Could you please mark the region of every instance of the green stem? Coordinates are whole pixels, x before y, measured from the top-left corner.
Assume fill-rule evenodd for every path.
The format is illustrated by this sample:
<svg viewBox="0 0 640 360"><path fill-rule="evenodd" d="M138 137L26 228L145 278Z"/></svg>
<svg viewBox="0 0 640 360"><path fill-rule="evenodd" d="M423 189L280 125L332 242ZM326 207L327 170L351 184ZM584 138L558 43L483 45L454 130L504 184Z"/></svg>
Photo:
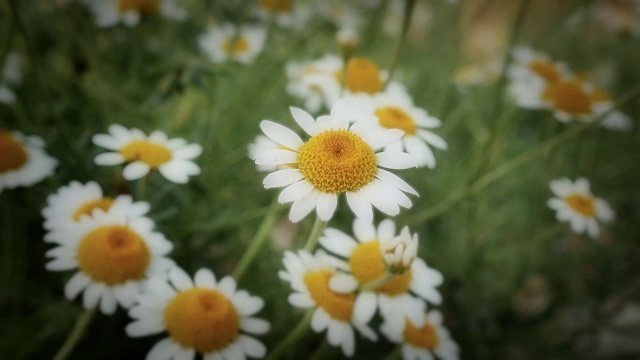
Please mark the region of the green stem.
<svg viewBox="0 0 640 360"><path fill-rule="evenodd" d="M397 346L394 350L389 353L383 360L394 360L399 359L401 355L401 351L402 347L401 346Z"/></svg>
<svg viewBox="0 0 640 360"><path fill-rule="evenodd" d="M278 216L280 208L279 203L275 199L271 205L268 212L265 216L257 231L252 239L248 247L237 264L232 274L238 283L255 258L264 244Z"/></svg>
<svg viewBox="0 0 640 360"><path fill-rule="evenodd" d="M383 286L396 276L390 272L386 272L385 275L377 279L364 284L360 288L361 292L374 290L379 288Z"/></svg>
<svg viewBox="0 0 640 360"><path fill-rule="evenodd" d="M97 312L97 307L95 308L86 310L77 320L71 333L67 338L65 342L58 352L55 356L53 360L63 360L67 358L84 334L88 326L91 322Z"/></svg>
<svg viewBox="0 0 640 360"><path fill-rule="evenodd" d="M145 197L147 186L148 178L150 174L147 174L138 180L136 186L136 190L137 200L141 201L145 199Z"/></svg>
<svg viewBox="0 0 640 360"><path fill-rule="evenodd" d="M318 346L311 357L309 357L309 360L320 360L324 358L323 354L326 350L329 344L328 343L327 337L324 337L322 342L320 346Z"/></svg>
<svg viewBox="0 0 640 360"><path fill-rule="evenodd" d="M327 221L322 221L317 215L312 229L305 243L304 250L311 251L314 249L320 236L328 223Z"/></svg>
<svg viewBox="0 0 640 360"><path fill-rule="evenodd" d="M406 41L407 34L413 12L415 6L416 0L406 0L405 5L403 17L403 21L400 36L391 62L389 68L389 75L385 83L385 88L390 83L392 79L403 48Z"/></svg>
<svg viewBox="0 0 640 360"><path fill-rule="evenodd" d="M298 324L280 344L269 355L265 360L273 360L281 358L289 349L289 348L295 344L305 335L309 328L311 320L314 310L314 308L310 308Z"/></svg>

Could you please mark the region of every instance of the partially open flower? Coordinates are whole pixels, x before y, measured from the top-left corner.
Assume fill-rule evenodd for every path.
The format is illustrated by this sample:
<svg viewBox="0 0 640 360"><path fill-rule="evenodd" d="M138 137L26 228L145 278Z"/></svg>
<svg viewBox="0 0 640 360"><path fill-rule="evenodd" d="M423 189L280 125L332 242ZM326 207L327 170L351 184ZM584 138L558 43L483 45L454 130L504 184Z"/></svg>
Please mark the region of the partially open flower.
<svg viewBox="0 0 640 360"><path fill-rule="evenodd" d="M409 270L417 256L418 242L418 237L417 233L411 235L407 226L405 226L399 235L391 239L390 241L382 242L380 246L383 253L384 260L389 271L395 274L401 274Z"/></svg>

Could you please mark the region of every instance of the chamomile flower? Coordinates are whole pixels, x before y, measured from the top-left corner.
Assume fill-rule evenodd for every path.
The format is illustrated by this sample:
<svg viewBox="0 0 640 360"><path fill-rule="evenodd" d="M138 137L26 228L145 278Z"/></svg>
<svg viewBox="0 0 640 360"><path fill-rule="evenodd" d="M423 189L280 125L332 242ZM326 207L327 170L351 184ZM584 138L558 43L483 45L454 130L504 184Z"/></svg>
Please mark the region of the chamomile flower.
<svg viewBox="0 0 640 360"><path fill-rule="evenodd" d="M288 301L294 306L307 309L314 309L311 322L312 329L316 332L327 330L328 342L334 346L340 346L345 356L353 356L355 349L355 340L353 328L372 341L377 340L377 335L367 324L374 314L370 313L368 318L356 316L354 307L355 303L355 293L338 293L332 290L329 285L332 278L338 274L337 266L341 263L321 252L317 252L313 255L307 251L301 250L296 253L285 251L283 262L286 270L278 272L281 279L290 283L294 293L289 296Z"/></svg>
<svg viewBox="0 0 640 360"><path fill-rule="evenodd" d="M266 29L259 26L244 25L237 28L231 24L229 23L223 25L210 27L198 40L199 46L210 58L214 63L219 63L231 60L245 64L251 63L260 53L263 49L267 34Z"/></svg>
<svg viewBox="0 0 640 360"><path fill-rule="evenodd" d="M536 51L528 47L521 46L514 49L512 53L513 58L513 62L508 70L508 74L511 81L541 81L547 83L552 83L559 80L564 77L570 75L569 69L565 63L552 60L548 54Z"/></svg>
<svg viewBox="0 0 640 360"><path fill-rule="evenodd" d="M403 344L401 349L403 360L432 360L435 358L442 360L455 360L459 359L459 347L451 337L448 330L442 324L442 315L438 310L433 310L423 315L423 325L415 325L410 321L406 321L405 327L399 330L387 322L382 323L380 330L387 338L393 342Z"/></svg>
<svg viewBox="0 0 640 360"><path fill-rule="evenodd" d="M124 211L128 217L133 218L143 216L148 212L150 208L148 203L144 202L133 202L132 197L128 195L120 195L114 198L108 196L104 196L103 191L99 184L92 180L86 184L82 184L76 181L72 181L69 185L61 187L57 192L48 196L47 201L47 206L41 211L44 218L44 228L50 231L70 226L77 223L83 216L92 216L93 212L98 209L105 212L110 211L115 208L115 211Z"/></svg>
<svg viewBox="0 0 640 360"><path fill-rule="evenodd" d="M357 218L353 224L354 238L336 229L327 228L319 241L322 247L332 253L346 259L350 273L341 273L334 278L330 285L332 290L341 293L350 293L363 286L393 275L386 283L376 289L359 292L355 304L355 318L359 320L369 318L379 308L381 314L391 325L401 330L407 317L420 326L425 308L424 300L437 305L442 301L440 293L435 289L444 281L441 273L434 269L428 267L425 261L414 256L417 252L417 234L411 236L407 228L403 229L400 236L396 236L396 228L393 220L385 219L376 227L371 223ZM407 244L416 243L407 247L406 255L414 261L405 263L401 255L403 269L393 274L394 257L389 258L388 249L397 247L404 239Z"/></svg>
<svg viewBox="0 0 640 360"><path fill-rule="evenodd" d="M589 181L585 178L579 178L574 182L567 178L562 178L551 181L550 187L555 196L547 201L547 205L552 209L556 211L556 218L560 221L565 222L569 222L573 231L578 234L587 232L590 237L597 238L600 232L598 222L611 223L614 219L615 215L613 211L605 200L596 197L591 193Z"/></svg>
<svg viewBox="0 0 640 360"><path fill-rule="evenodd" d="M96 23L99 27L110 27L122 23L128 26L136 26L143 15L152 15L160 13L164 17L179 21L184 21L187 17L186 9L176 0L83 0L90 12L94 15Z"/></svg>
<svg viewBox="0 0 640 360"><path fill-rule="evenodd" d="M199 269L192 280L182 269L176 267L170 270L168 280L153 277L147 282L146 291L137 298L137 304L129 310L129 316L135 320L126 327L127 334L132 337L137 337L167 332L169 336L155 344L146 357L150 360L167 360L172 359L193 360L199 352L204 360L260 358L266 354L266 347L253 337L245 334L261 335L268 332L270 328L269 322L252 316L264 307L264 302L260 297L252 296L244 290L238 290L234 279L228 276L218 281L209 269Z"/></svg>
<svg viewBox="0 0 640 360"><path fill-rule="evenodd" d="M58 163L56 159L51 157L44 152L44 148L45 144L42 138L35 136L26 136L21 133L16 131L10 132L0 129L0 192L5 189L11 189L20 186L31 186L41 181L45 178L52 175Z"/></svg>
<svg viewBox="0 0 640 360"><path fill-rule="evenodd" d="M385 146L386 151L404 151L415 157L419 167L427 166L434 169L436 162L431 146L443 150L447 149L447 143L440 137L427 129L438 127L442 124L440 120L430 115L423 109L415 106L410 96L405 91L387 91L370 96L357 94L356 99L362 103L363 110L368 114L378 117L380 126L389 129L399 129L405 132L402 138Z"/></svg>
<svg viewBox="0 0 640 360"><path fill-rule="evenodd" d="M76 226L62 228L51 232L44 240L59 245L45 253L51 259L46 265L47 269L53 271L78 270L67 283L64 290L65 296L71 300L83 291L83 304L86 309L94 308L99 305L101 311L106 314L114 313L118 304L125 308L131 307L142 290L143 281L150 276L164 277L169 268L174 266L173 261L164 256L172 250L172 244L162 234L153 231L154 223L151 219L140 216L131 219L126 210L121 207L108 212L96 209L91 216L82 216Z"/></svg>
<svg viewBox="0 0 640 360"><path fill-rule="evenodd" d="M6 55L0 79L0 103L11 104L15 102L16 96L11 87L22 83L21 57L17 52L12 52Z"/></svg>
<svg viewBox="0 0 640 360"><path fill-rule="evenodd" d="M415 166L415 160L411 155L400 152L379 151L385 146L401 137L403 132L397 129L381 129L377 124L377 118L353 114L349 101L340 101L333 107L330 115L319 116L317 120L303 110L291 107L291 113L295 121L311 137L305 142L290 129L269 120L263 120L260 125L265 134L283 148L264 152L255 158L256 165L290 165L291 169L278 170L268 175L263 182L266 189L285 187L277 199L281 203L293 202L289 217L294 223L299 221L315 209L320 219L326 221L332 217L337 207L338 195L345 194L350 208L356 215L369 221L373 219L372 205L390 216L398 215L401 207L409 208L413 204L404 192L417 195L416 191L396 175L381 168L403 169Z"/></svg>
<svg viewBox="0 0 640 360"><path fill-rule="evenodd" d="M97 165L107 166L128 163L123 170L123 177L128 180L134 180L145 176L152 170L157 170L167 179L173 182L181 184L187 183L190 177L200 174L200 168L192 160L202 154L202 147L198 144L188 144L184 139L178 138L168 139L166 133L157 130L147 136L141 130L134 128L129 130L118 124L112 124L109 128L109 134L95 134L92 139L93 143L112 151L97 155L94 160Z"/></svg>
<svg viewBox="0 0 640 360"><path fill-rule="evenodd" d="M327 54L318 60L302 62L289 62L286 66L286 73L288 80L286 90L289 95L300 98L304 101L304 108L311 113L316 113L325 105L328 109L339 98L341 85L337 77L342 75L343 61L339 56L332 54Z"/></svg>

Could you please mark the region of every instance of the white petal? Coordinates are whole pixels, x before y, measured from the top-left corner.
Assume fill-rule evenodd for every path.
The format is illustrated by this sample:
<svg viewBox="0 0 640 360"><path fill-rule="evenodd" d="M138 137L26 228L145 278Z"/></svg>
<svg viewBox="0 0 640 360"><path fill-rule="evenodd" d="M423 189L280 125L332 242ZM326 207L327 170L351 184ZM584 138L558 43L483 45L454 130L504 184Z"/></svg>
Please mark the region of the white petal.
<svg viewBox="0 0 640 360"><path fill-rule="evenodd" d="M411 155L403 152L397 153L393 153L386 151L384 151L376 154L376 158L379 166L391 169L405 169L413 167L417 167L417 162L415 158Z"/></svg>
<svg viewBox="0 0 640 360"><path fill-rule="evenodd" d="M294 293L289 295L288 300L291 305L301 308L309 308L315 305L315 303L308 294L304 293Z"/></svg>
<svg viewBox="0 0 640 360"><path fill-rule="evenodd" d="M423 130L418 130L418 135L422 138L429 144L437 148L442 150L446 150L448 146L444 139L443 139L439 136L429 131Z"/></svg>
<svg viewBox="0 0 640 360"><path fill-rule="evenodd" d="M318 307L314 312L312 316L311 325L312 329L316 332L322 332L328 327L331 320L329 316L325 311Z"/></svg>
<svg viewBox="0 0 640 360"><path fill-rule="evenodd" d="M185 159L190 160L195 158L202 154L203 149L201 145L197 144L189 144L177 149L173 153L174 157L180 159Z"/></svg>
<svg viewBox="0 0 640 360"><path fill-rule="evenodd" d="M353 317L354 321L365 324L369 322L373 317L377 308L377 296L374 292L361 292L356 299L354 306L354 312Z"/></svg>
<svg viewBox="0 0 640 360"><path fill-rule="evenodd" d="M185 291L193 288L194 284L189 276L185 271L177 267L172 269L169 273L169 279L171 283L177 290L181 291Z"/></svg>
<svg viewBox="0 0 640 360"><path fill-rule="evenodd" d="M304 178L303 174L297 169L284 169L273 172L267 175L263 181L263 184L266 189L282 187L290 185Z"/></svg>
<svg viewBox="0 0 640 360"><path fill-rule="evenodd" d="M256 165L264 165L273 166L291 164L296 164L298 160L298 153L290 150L282 149L272 149L274 150L269 150L257 156L254 161Z"/></svg>
<svg viewBox="0 0 640 360"><path fill-rule="evenodd" d="M374 240L377 238L376 232L375 228L371 222L367 222L360 218L355 218L353 225L353 230L356 237L360 242L364 242Z"/></svg>
<svg viewBox="0 0 640 360"><path fill-rule="evenodd" d="M388 171L379 168L375 176L382 181L392 186L397 188L402 191L418 196L418 194L416 190L412 188L409 184L396 175Z"/></svg>
<svg viewBox="0 0 640 360"><path fill-rule="evenodd" d="M141 161L136 161L127 165L123 170L123 177L128 180L132 180L139 179L149 173L150 167L149 165Z"/></svg>
<svg viewBox="0 0 640 360"><path fill-rule="evenodd" d="M262 343L255 339L251 337L244 335L240 335L237 340L237 343L244 353L250 357L257 358L261 358L265 356L266 352L266 347Z"/></svg>
<svg viewBox="0 0 640 360"><path fill-rule="evenodd" d="M321 246L333 253L345 257L349 257L355 248L356 248L357 244L352 238L338 230L330 228L325 230L324 235L319 240Z"/></svg>
<svg viewBox="0 0 640 360"><path fill-rule="evenodd" d="M315 208L316 204L316 195L313 191L304 197L295 201L292 205L289 215L289 219L293 222L297 222L303 219L307 215Z"/></svg>
<svg viewBox="0 0 640 360"><path fill-rule="evenodd" d="M270 324L266 320L250 317L242 317L240 326L243 331L253 334L260 335L267 333L270 329Z"/></svg>
<svg viewBox="0 0 640 360"><path fill-rule="evenodd" d="M179 346L170 339L172 338L165 338L154 345L147 355L146 360L168 360L172 358L179 350Z"/></svg>
<svg viewBox="0 0 640 360"><path fill-rule="evenodd" d="M300 148L303 144L302 139L293 131L286 127L271 121L267 120L263 120L260 124L260 126L263 131L269 138L275 142L284 146L290 149L296 150Z"/></svg>
<svg viewBox="0 0 640 360"><path fill-rule="evenodd" d="M320 192L318 198L317 197L316 209L318 216L321 220L326 221L330 220L334 213L337 207L337 196L336 194Z"/></svg>
<svg viewBox="0 0 640 360"><path fill-rule="evenodd" d="M73 275L71 279L66 284L64 289L64 293L67 299L71 300L75 298L79 293L87 287L92 280L82 272L78 272Z"/></svg>
<svg viewBox="0 0 640 360"><path fill-rule="evenodd" d="M421 140L416 137L408 137L404 139L405 143L406 149L410 155L414 156L418 166L426 166L432 169L435 167L436 163L435 157L432 150Z"/></svg>
<svg viewBox="0 0 640 360"><path fill-rule="evenodd" d="M345 294L350 293L356 290L358 286L358 282L352 275L340 273L331 277L328 285L331 290L337 293Z"/></svg>
<svg viewBox="0 0 640 360"><path fill-rule="evenodd" d="M114 152L108 152L106 153L102 153L97 155L94 160L95 164L103 166L110 166L122 164L126 160L120 153Z"/></svg>
<svg viewBox="0 0 640 360"><path fill-rule="evenodd" d="M115 311L117 307L117 302L115 297L113 293L110 289L105 289L105 290L102 295L100 303L100 310L105 314L113 314Z"/></svg>
<svg viewBox="0 0 640 360"><path fill-rule="evenodd" d="M305 180L300 181L290 185L283 190L278 197L278 203L285 203L299 200L310 194L314 189L313 185Z"/></svg>
<svg viewBox="0 0 640 360"><path fill-rule="evenodd" d="M199 287L211 289L214 289L216 285L215 275L208 269L202 268L195 273L194 280L196 286Z"/></svg>
<svg viewBox="0 0 640 360"><path fill-rule="evenodd" d="M373 222L373 210L371 204L368 200L366 196L361 189L360 191L352 192L347 192L346 195L347 202L349 206L352 211L357 217L362 219L367 222Z"/></svg>
<svg viewBox="0 0 640 360"><path fill-rule="evenodd" d="M317 129L316 124L312 116L305 111L301 109L293 107L290 107L290 111L293 117L296 122L305 132L311 136L317 135Z"/></svg>

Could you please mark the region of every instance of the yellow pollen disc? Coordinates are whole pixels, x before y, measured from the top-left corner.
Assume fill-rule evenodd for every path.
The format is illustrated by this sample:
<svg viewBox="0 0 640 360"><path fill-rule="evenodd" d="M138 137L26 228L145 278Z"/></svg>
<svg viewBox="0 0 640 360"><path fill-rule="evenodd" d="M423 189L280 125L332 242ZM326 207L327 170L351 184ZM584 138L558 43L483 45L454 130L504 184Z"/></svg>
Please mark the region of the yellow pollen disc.
<svg viewBox="0 0 640 360"><path fill-rule="evenodd" d="M580 194L575 193L566 197L565 200L572 209L585 216L593 217L596 213L595 202L593 198Z"/></svg>
<svg viewBox="0 0 640 360"><path fill-rule="evenodd" d="M178 294L169 304L165 310L164 317L166 327L168 332L173 339L185 348L193 348L202 354L223 349L238 337L240 329L240 319L232 302L223 294L217 290L200 288L194 288Z"/></svg>
<svg viewBox="0 0 640 360"><path fill-rule="evenodd" d="M120 152L128 162L139 161L145 162L153 168L157 168L172 159L172 152L164 146L144 140L138 140L130 143L121 149Z"/></svg>
<svg viewBox="0 0 640 360"><path fill-rule="evenodd" d="M118 9L120 13L124 13L128 11L137 11L144 14L148 14L157 13L159 10L159 0L117 0Z"/></svg>
<svg viewBox="0 0 640 360"><path fill-rule="evenodd" d="M280 12L291 12L292 8L292 4L291 0L261 0L261 6L271 11Z"/></svg>
<svg viewBox="0 0 640 360"><path fill-rule="evenodd" d="M543 78L548 82L554 82L560 79L561 74L558 68L552 63L546 61L540 60L534 60L529 65L530 69Z"/></svg>
<svg viewBox="0 0 640 360"><path fill-rule="evenodd" d="M358 57L353 57L347 62L346 88L353 92L364 92L370 94L374 94L383 90L384 84L378 66L373 62L367 59ZM341 70L336 73L336 77L341 83L343 75Z"/></svg>
<svg viewBox="0 0 640 360"><path fill-rule="evenodd" d="M311 296L315 303L329 314L333 318L338 320L347 322L351 320L355 298L355 294L340 294L333 291L329 288L329 279L336 274L327 270L321 270L308 272L304 277L304 281L309 291Z"/></svg>
<svg viewBox="0 0 640 360"><path fill-rule="evenodd" d="M22 144L18 141L8 132L0 130L0 174L10 171L22 168L28 162L28 153Z"/></svg>
<svg viewBox="0 0 640 360"><path fill-rule="evenodd" d="M119 225L112 225L97 228L84 237L78 249L77 257L81 270L95 281L111 285L121 284L129 280L139 280L144 276L150 262L150 251L145 241L135 232L127 226Z"/></svg>
<svg viewBox="0 0 640 360"><path fill-rule="evenodd" d="M588 95L585 91L581 83L574 81L561 80L551 84L545 89L542 95L543 98L551 102L556 109L560 110L573 115L583 115L591 113L591 101Z"/></svg>
<svg viewBox="0 0 640 360"><path fill-rule="evenodd" d="M416 347L424 349L433 350L438 347L439 341L438 336L436 330L433 325L426 321L423 327L419 329L413 326L411 322L407 320L404 331L404 340Z"/></svg>
<svg viewBox="0 0 640 360"><path fill-rule="evenodd" d="M380 242L376 240L362 243L358 245L350 257L349 262L352 274L360 284L365 284L383 277L386 273L385 266L380 247ZM391 296L402 294L408 291L412 277L412 272L410 269L400 275L397 275L375 291L381 292Z"/></svg>
<svg viewBox="0 0 640 360"><path fill-rule="evenodd" d="M403 130L406 135L411 135L416 134L417 126L413 119L411 115L410 115L401 108L389 106L390 107L384 107L376 110L375 114L379 119L381 125L387 128L394 129L394 128Z"/></svg>
<svg viewBox="0 0 640 360"><path fill-rule="evenodd" d="M239 38L235 40L225 41L223 44L223 48L225 52L233 54L239 54L247 51L249 47L249 45L247 41L244 37L239 37Z"/></svg>
<svg viewBox="0 0 640 360"><path fill-rule="evenodd" d="M87 215L91 216L94 209L100 209L106 212L110 209L114 201L114 199L107 197L96 200L90 201L80 206L75 213L73 217L74 221L79 221L82 215Z"/></svg>
<svg viewBox="0 0 640 360"><path fill-rule="evenodd" d="M377 161L373 149L363 140L358 136L346 130L328 130L313 137L300 148L298 159L298 167L307 181L320 190L327 193L342 193L348 191L356 191L373 180L377 171Z"/></svg>

